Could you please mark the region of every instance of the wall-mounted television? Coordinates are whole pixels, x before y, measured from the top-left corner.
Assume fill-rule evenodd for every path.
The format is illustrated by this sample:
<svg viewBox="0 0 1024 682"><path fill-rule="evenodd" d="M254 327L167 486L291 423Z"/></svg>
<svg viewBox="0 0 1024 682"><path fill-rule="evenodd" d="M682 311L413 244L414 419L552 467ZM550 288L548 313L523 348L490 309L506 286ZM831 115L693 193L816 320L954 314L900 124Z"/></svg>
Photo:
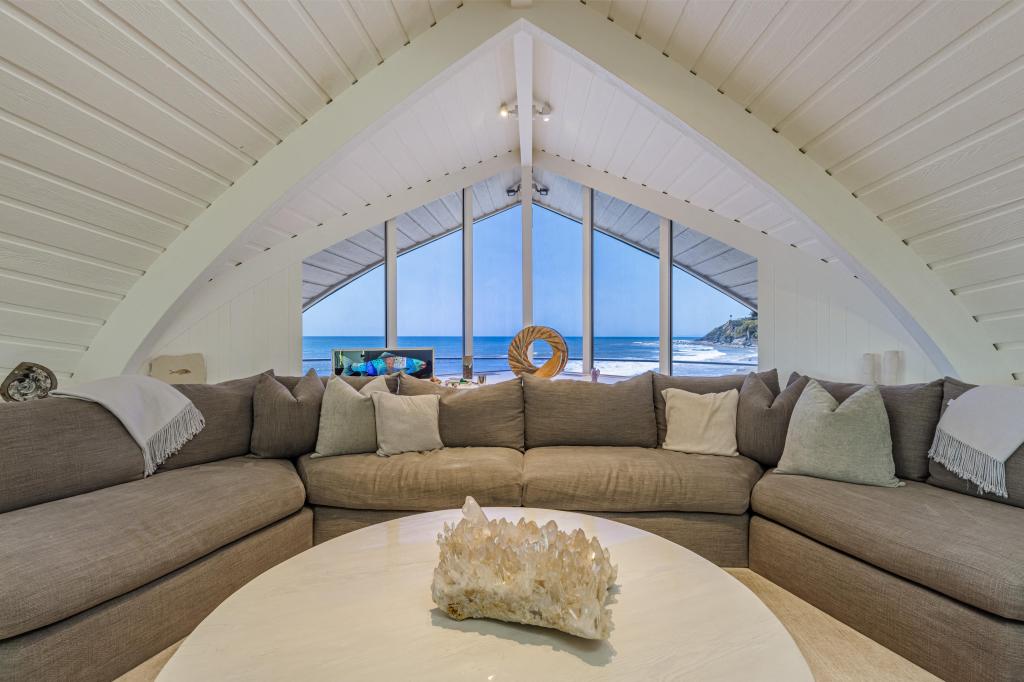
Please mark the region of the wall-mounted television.
<svg viewBox="0 0 1024 682"><path fill-rule="evenodd" d="M333 370L336 375L353 376L381 376L403 372L418 378L429 379L433 377L434 367L434 348L378 348L370 349L332 349L332 362Z"/></svg>

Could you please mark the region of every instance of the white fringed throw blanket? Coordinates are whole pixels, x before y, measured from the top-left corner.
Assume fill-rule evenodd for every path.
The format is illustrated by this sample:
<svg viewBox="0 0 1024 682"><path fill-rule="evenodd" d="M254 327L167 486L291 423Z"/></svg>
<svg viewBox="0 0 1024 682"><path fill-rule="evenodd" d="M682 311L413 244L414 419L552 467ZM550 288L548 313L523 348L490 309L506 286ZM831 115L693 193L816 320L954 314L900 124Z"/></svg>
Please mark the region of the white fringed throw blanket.
<svg viewBox="0 0 1024 682"><path fill-rule="evenodd" d="M51 392L52 396L90 401L101 405L117 418L142 449L145 463L145 476L152 475L161 464L204 428L205 422L202 414L184 395L170 385L150 377L134 375L124 375L86 383L70 389Z"/></svg>
<svg viewBox="0 0 1024 682"><path fill-rule="evenodd" d="M972 388L950 402L940 421L928 456L943 465L957 476L975 483L981 492L989 492L1006 498L1005 462L1024 442L1024 387L992 385Z"/></svg>

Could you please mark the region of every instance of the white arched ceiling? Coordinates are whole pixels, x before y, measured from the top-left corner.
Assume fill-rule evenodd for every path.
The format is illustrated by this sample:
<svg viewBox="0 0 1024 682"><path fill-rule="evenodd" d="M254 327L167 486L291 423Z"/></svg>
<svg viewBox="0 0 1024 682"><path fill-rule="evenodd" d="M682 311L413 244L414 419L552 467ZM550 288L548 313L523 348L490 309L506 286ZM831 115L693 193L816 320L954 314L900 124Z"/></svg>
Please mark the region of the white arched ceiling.
<svg viewBox="0 0 1024 682"><path fill-rule="evenodd" d="M28 353L80 379L123 371L162 325L209 290L304 257L388 217L516 165L517 136L493 115L496 101L512 96L501 30L528 30L534 34L534 94L549 99L558 113L550 129L536 129L535 150L543 158L625 178L713 211L719 233L693 226L757 256L718 222L765 234L859 274L929 350L939 367L972 379L1004 381L1024 369L1024 318L1015 299L1024 287L1024 267L1016 253L1021 237L1017 151L1020 6L982 3L810 3L736 2L536 3L531 9L473 2L441 18L455 3L0 3L0 367ZM377 134L376 153L352 163L345 188L371 206L334 206L320 231L316 215L296 212L289 219L282 208L321 178L322 169ZM473 67L472 91L456 88L451 97L408 117L424 137L379 135L436 89ZM409 171L437 159L429 152L408 160L423 139L434 135L440 177ZM458 120L479 98L479 118Z"/></svg>

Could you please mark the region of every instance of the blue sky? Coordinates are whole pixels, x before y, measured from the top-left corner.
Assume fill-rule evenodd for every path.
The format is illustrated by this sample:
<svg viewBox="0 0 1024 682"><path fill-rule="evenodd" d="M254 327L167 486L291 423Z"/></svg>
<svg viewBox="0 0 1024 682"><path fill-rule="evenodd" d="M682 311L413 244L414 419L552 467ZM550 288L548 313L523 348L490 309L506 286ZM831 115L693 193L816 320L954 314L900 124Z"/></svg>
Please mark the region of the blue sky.
<svg viewBox="0 0 1024 682"><path fill-rule="evenodd" d="M594 245L594 320L596 336L658 336L658 259L598 232ZM403 336L460 336L462 295L461 233L457 232L398 258L398 300L399 334ZM474 323L476 336L511 336L521 327L521 212L518 206L474 225ZM582 248L580 224L535 205L534 210L534 323L551 326L566 336L581 335ZM304 313L304 336L382 336L384 332L384 279L382 266L367 274ZM746 317L748 309L676 268L673 278L673 336L700 336L731 317Z"/></svg>

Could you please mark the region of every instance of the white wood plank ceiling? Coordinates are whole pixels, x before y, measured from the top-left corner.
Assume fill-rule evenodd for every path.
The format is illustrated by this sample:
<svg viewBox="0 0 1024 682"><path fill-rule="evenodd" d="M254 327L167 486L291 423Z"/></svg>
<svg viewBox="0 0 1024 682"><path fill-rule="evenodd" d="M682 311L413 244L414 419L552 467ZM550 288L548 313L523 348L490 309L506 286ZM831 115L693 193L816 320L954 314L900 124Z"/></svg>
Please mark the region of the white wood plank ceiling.
<svg viewBox="0 0 1024 682"><path fill-rule="evenodd" d="M757 306L757 260L748 254L684 226L676 225L674 229L674 263L680 268L755 310ZM309 307L384 262L384 225L377 225L306 258L303 263L303 306ZM659 216L607 195L595 193L594 227L656 257L658 253ZM461 200L457 194L449 194L422 207L395 218L399 255L460 229L462 225ZM537 167L534 172L534 180L549 191L546 196L533 192L533 202L576 221L582 221L582 192L579 184ZM519 204L519 196L509 197L505 190L519 183L518 173L510 170L472 187L474 222Z"/></svg>
<svg viewBox="0 0 1024 682"><path fill-rule="evenodd" d="M290 132L410 41L458 8L458 1L303 0L84 0L80 1L0 0L0 371L31 358L67 376L122 298L177 236L219 195ZM714 86L808 155L861 200L939 275L1024 378L1024 65L1024 4L982 0L841 2L837 1L591 0L588 6ZM541 40L534 40L533 80L535 99L550 102L556 116L535 130L534 148L643 184L743 223L829 262L837 257L767 187L631 97L627 89ZM225 253L219 267L228 269L334 215L519 147L516 125L495 115L498 103L516 98L512 40L474 60L284 202Z"/></svg>
<svg viewBox="0 0 1024 682"><path fill-rule="evenodd" d="M935 271L1009 359L1018 380L1024 375L1024 172L1024 2L913 2L909 1L841 2L826 0L732 2L713 0L680 0L591 2L587 6L702 78L801 149L865 204ZM628 168L625 174L643 182L642 169ZM786 234L790 228L779 222L768 231ZM692 187L693 177L673 181Z"/></svg>

